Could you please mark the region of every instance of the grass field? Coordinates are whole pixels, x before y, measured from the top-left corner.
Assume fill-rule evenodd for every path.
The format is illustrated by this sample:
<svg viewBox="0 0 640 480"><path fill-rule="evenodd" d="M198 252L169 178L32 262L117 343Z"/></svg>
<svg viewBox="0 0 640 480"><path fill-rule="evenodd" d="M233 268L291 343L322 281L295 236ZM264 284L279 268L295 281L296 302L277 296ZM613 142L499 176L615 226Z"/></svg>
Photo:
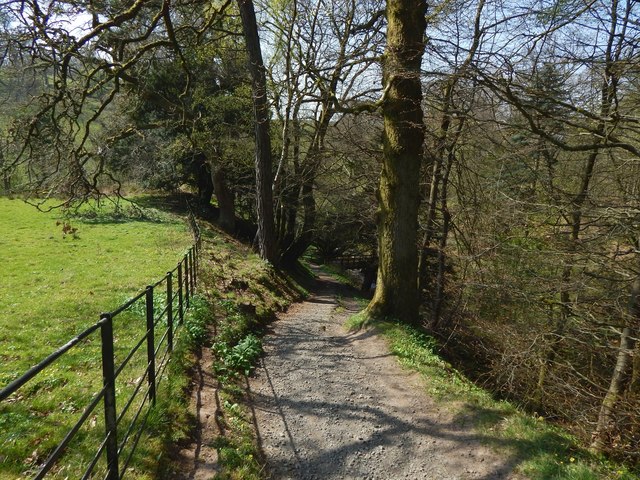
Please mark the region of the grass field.
<svg viewBox="0 0 640 480"><path fill-rule="evenodd" d="M183 219L151 210L143 218L115 215L109 210L92 210L80 218L62 219L60 211L42 213L19 200L0 199L0 385L0 389L84 329L98 321L100 312L112 310L173 268L193 241ZM99 338L90 337L0 405L0 480L31 476L78 417L89 400L101 387ZM117 350L124 353L144 332L144 325L135 315L123 316L114 326ZM87 452L78 446L69 453L71 466L60 469L53 477L76 478L72 465L84 463ZM99 413L88 422L87 431L79 432L78 445L87 437L98 436L104 432ZM123 371L121 390L126 391L139 373ZM66 220L77 231L64 235L63 225ZM134 360L134 366L143 364L144 358Z"/></svg>

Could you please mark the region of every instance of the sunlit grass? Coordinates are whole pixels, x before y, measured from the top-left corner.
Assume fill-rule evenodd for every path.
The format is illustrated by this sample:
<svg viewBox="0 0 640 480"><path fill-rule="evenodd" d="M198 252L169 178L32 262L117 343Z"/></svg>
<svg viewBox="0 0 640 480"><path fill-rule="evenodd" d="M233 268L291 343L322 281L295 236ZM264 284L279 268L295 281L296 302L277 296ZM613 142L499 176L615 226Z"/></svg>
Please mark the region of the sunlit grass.
<svg viewBox="0 0 640 480"><path fill-rule="evenodd" d="M98 321L100 312L110 311L143 289L145 285L155 282L176 265L192 241L189 231L182 219L154 212L144 218L115 217L112 211L96 210L89 219L63 218L59 210L42 213L18 200L0 199L0 261L2 265L2 278L0 282L0 388L4 386L80 332ZM0 479L12 479L33 474L79 416L92 397L101 388L102 374L100 363L99 336L96 332L23 387L7 401L0 404ZM54 477L75 479L79 467L95 449L95 445L85 448L84 437L97 438L104 433L100 405L71 445L63 463ZM144 320L134 314L117 318L114 324L117 361L121 361L124 354L145 333ZM132 360L131 368L124 369L116 387L123 403L146 362L143 348ZM147 453L157 451L159 446L147 440L141 448ZM76 230L74 234L62 232L65 220Z"/></svg>
<svg viewBox="0 0 640 480"><path fill-rule="evenodd" d="M347 322L346 327L351 330L375 326L387 340L391 353L395 355L404 367L420 373L424 378L427 392L435 399L448 405L457 416L475 424L478 434L486 444L494 446L498 451L512 459L517 471L534 480L581 480L614 479L630 480L640 478L622 466L616 465L590 453L578 444L577 440L565 431L551 424L541 417L527 414L508 402L494 399L489 392L475 385L438 355L438 346L436 340L415 328L401 323L389 321L373 322L362 313L352 316Z"/></svg>

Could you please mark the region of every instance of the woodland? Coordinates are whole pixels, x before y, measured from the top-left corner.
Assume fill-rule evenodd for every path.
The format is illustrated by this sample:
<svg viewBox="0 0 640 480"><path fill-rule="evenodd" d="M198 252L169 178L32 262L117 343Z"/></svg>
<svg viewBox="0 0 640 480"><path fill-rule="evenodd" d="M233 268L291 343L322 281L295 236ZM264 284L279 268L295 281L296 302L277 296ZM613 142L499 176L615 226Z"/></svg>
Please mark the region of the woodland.
<svg viewBox="0 0 640 480"><path fill-rule="evenodd" d="M50 207L52 199L68 210L89 199L110 201L143 190L192 190L203 212L228 231L253 241L263 260L286 267L307 255L326 263L344 254L375 254L378 259L376 288L365 315L390 317L420 326L441 340L445 354L484 387L570 429L592 449L636 465L640 462L640 105L640 4L634 0L437 0L333 0L1 0L0 17L0 193Z"/></svg>

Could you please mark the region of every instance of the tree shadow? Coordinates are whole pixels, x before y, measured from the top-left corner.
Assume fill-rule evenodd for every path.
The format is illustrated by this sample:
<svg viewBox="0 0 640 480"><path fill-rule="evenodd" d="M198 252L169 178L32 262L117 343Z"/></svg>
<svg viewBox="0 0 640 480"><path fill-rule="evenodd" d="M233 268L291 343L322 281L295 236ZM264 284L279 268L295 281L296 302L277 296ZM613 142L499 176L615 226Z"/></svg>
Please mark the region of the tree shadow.
<svg viewBox="0 0 640 480"><path fill-rule="evenodd" d="M443 424L424 419L411 419L375 405L362 406L331 400L295 400L278 394L269 369L265 367L264 372L270 387L270 395L263 395L251 392L254 410L266 410L277 415L284 428L285 435L276 454L267 460L274 478L329 478L366 478L371 471L369 466L361 467L360 462L376 456L383 459L386 452L401 449L402 453L396 452L388 465L381 464L386 478L396 478L406 465L397 465L398 458L404 458L407 463L423 457L425 462L418 460L412 471L421 472L421 478L446 478L441 476L443 471L454 471L464 479L467 462L458 462L460 455L473 455L473 451L485 445L489 445L503 452L503 460L483 469L488 472L472 478L487 480L514 478L513 471L522 461L535 454L533 442L526 440L508 441L495 436L479 433L471 433L459 417ZM337 437L333 447L320 450L316 441L317 435L312 436L295 428L292 424L297 418L319 416L319 426L323 423L322 416L326 423L347 423L355 420L359 426L351 438ZM441 465L428 465L433 459L432 451L437 444L444 444L439 448L450 460L446 468ZM264 434L254 417L260 449L264 448ZM472 416L481 412L466 411L467 421L472 421ZM415 438L423 439L423 443L417 444ZM477 462L483 462L485 458L476 458ZM541 440L556 441L555 437Z"/></svg>
<svg viewBox="0 0 640 480"><path fill-rule="evenodd" d="M336 335L326 335L327 313L337 301L330 296L336 293L335 283L325 277L317 281L316 295L308 301L317 306L304 322L280 329L271 341L278 358L277 366L271 367L262 359L260 373L265 376L268 389L257 392L248 387L254 422L262 455L266 459L265 445L269 445L268 467L275 478L368 478L372 472L370 467L363 467L362 462L378 462L384 470L376 472L375 478L405 478L407 464L412 470L408 478L469 478L488 480L521 478L515 471L522 463L565 450L568 456L570 447L566 438L550 429L540 429L537 434L507 440L498 433L502 423L514 411L468 403L454 416L449 415L443 420L434 415L416 415L384 406L375 393L368 404L354 403L334 393L330 384L340 382L342 364L392 356L386 351L371 355L365 351L342 348L377 335L375 328ZM274 376L301 379L320 376L327 386L321 394L308 395L304 392L292 395ZM264 442L273 432L261 430L256 416L258 412L276 416L285 436L274 443L272 438ZM352 436L343 436L330 428L331 424L347 424L354 421L357 429ZM373 393L364 379L354 388L353 395L361 397ZM543 473L543 478L551 478L561 472L561 467L554 467L554 462L547 462L549 471ZM310 417L315 417L311 430L301 430L298 423ZM391 464L386 465L378 460L391 451L395 451ZM319 441L321 435L337 437L328 445ZM434 464L435 450L446 462L442 465ZM314 358L314 363L290 361L300 358ZM393 383L402 383L403 379L391 379ZM499 457L491 453L492 449L499 452ZM299 386L291 384L290 389L295 390Z"/></svg>

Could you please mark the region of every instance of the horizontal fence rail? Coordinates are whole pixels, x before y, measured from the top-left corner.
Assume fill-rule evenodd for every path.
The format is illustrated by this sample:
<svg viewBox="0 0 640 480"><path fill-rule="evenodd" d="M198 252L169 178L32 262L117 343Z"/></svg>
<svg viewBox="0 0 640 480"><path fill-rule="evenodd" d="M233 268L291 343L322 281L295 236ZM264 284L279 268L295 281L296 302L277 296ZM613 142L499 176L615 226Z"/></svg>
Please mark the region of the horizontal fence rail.
<svg viewBox="0 0 640 480"><path fill-rule="evenodd" d="M85 406L79 418L49 455L32 478L38 480L44 478L54 469L74 438L102 402L103 408L101 415L104 422L105 432L80 479L103 478L107 480L119 480L123 478L146 426L149 415L156 400L158 385L162 379L174 345L174 337L184 320L186 311L191 305L198 279L198 262L201 245L200 231L194 217L190 214L189 219L195 242L174 269L168 272L164 277L112 311L100 314L97 322L70 340L51 354L0 390L0 402L6 401L20 402L14 394L71 350L78 345L95 337L99 341L102 376L102 387ZM144 305L139 315L144 317L144 333L118 364L116 361L116 349L114 333L114 325L124 313L139 309L140 304ZM144 352L145 358L144 372L137 380L128 398L122 398L125 393L117 388L119 375L129 366L137 352ZM107 467L102 472L95 471L100 462Z"/></svg>
<svg viewBox="0 0 640 480"><path fill-rule="evenodd" d="M339 264L341 268L346 269L360 269L369 267L373 265L377 264L378 260L376 255L346 255L337 257L334 261Z"/></svg>

